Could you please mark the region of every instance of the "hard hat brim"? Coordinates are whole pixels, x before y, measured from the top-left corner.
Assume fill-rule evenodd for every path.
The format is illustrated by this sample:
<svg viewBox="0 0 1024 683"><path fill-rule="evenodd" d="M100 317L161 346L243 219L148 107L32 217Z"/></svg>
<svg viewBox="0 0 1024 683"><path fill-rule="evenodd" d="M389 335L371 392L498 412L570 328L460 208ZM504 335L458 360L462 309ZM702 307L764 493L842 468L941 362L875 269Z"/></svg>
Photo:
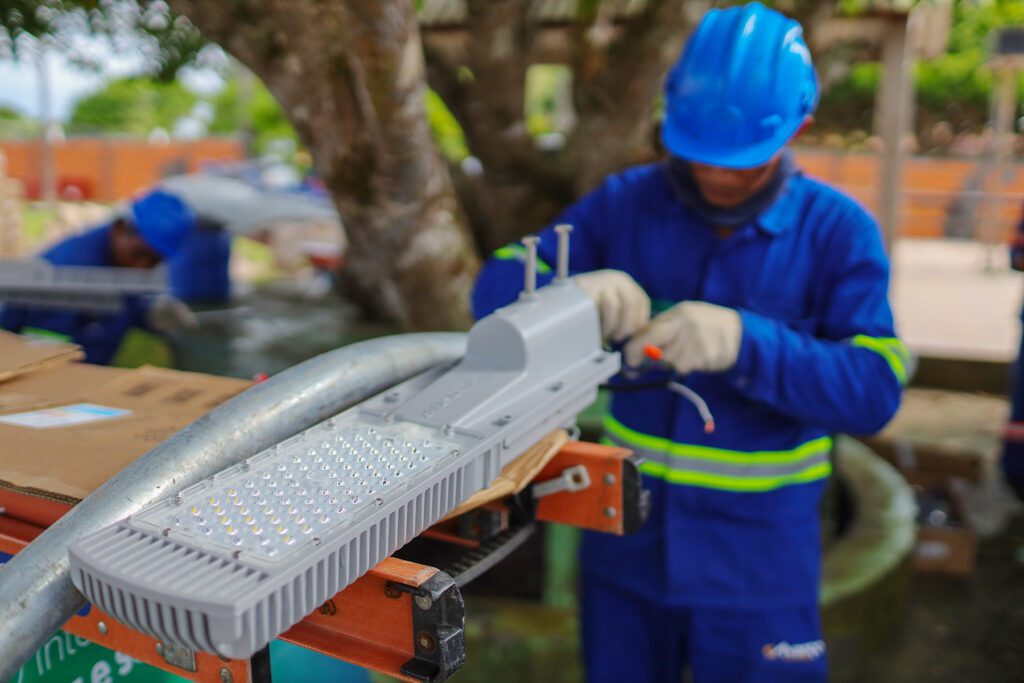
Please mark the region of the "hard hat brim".
<svg viewBox="0 0 1024 683"><path fill-rule="evenodd" d="M735 169L749 169L767 164L794 136L805 122L801 119L790 126L779 130L776 135L759 143L738 148L721 146L697 138L678 128L663 124L662 131L662 140L667 150L674 156L689 161L712 166Z"/></svg>

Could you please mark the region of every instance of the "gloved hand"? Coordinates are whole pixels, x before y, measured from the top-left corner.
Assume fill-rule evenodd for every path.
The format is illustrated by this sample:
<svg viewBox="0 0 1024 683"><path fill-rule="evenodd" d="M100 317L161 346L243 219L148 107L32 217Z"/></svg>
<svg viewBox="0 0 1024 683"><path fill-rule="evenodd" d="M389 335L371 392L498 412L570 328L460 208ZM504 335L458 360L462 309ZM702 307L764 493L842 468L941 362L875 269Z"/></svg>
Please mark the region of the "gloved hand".
<svg viewBox="0 0 1024 683"><path fill-rule="evenodd" d="M648 296L632 277L624 272L616 270L600 270L574 276L571 280L594 300L599 312L603 336L613 341L620 341L629 337L649 322L651 304Z"/></svg>
<svg viewBox="0 0 1024 683"><path fill-rule="evenodd" d="M721 372L731 369L737 361L742 338L742 325L740 315L736 310L700 301L685 301L674 306L656 317L649 325L634 336L624 349L627 366L638 367L643 363L645 346L652 345L662 348L664 361L680 374L687 374L694 371L709 372Z"/></svg>
<svg viewBox="0 0 1024 683"><path fill-rule="evenodd" d="M184 302L170 295L162 294L156 296L147 313L147 324L154 331L164 333L171 333L183 330L198 327L199 323L197 317Z"/></svg>

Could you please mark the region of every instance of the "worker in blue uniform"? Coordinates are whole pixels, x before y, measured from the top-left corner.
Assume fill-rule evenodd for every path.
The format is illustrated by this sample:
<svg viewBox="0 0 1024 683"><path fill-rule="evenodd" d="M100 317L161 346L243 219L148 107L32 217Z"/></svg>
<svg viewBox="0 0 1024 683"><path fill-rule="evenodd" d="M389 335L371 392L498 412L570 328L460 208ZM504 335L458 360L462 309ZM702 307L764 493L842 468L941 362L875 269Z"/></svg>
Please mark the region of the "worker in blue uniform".
<svg viewBox="0 0 1024 683"><path fill-rule="evenodd" d="M908 352L896 335L887 296L889 267L877 224L856 202L800 172L786 146L811 120L818 98L818 83L799 24L758 3L707 13L667 78L662 139L669 158L610 177L556 220L574 226L570 256L574 282L595 299L606 338L620 344L634 376L616 378L614 386L633 384L633 390L614 392L605 428L607 438L638 453L653 505L641 531L625 538L586 533L581 548L581 618L586 669L589 681L678 681L688 666L695 682L826 681L826 654L817 607L821 554L819 504L829 473L835 433L867 434L881 429L896 411L907 375ZM477 317L513 301L523 277L522 249L512 246L499 249L481 271L472 299ZM558 239L551 227L540 238L539 284L551 280ZM715 428L682 394L667 389L669 379L680 382L706 400ZM651 346L661 350L657 366L644 358Z"/></svg>
<svg viewBox="0 0 1024 683"><path fill-rule="evenodd" d="M98 266L132 268L153 268L175 254L193 227L195 219L192 210L176 196L161 189L135 197L127 210L109 222L62 241L41 254L42 258L57 266ZM195 324L193 315L182 302L170 296L162 295L155 297L126 296L122 309L114 314L12 305L4 305L0 311L0 327L9 331L63 339L80 344L88 363L109 364L128 329L135 326L163 333Z"/></svg>

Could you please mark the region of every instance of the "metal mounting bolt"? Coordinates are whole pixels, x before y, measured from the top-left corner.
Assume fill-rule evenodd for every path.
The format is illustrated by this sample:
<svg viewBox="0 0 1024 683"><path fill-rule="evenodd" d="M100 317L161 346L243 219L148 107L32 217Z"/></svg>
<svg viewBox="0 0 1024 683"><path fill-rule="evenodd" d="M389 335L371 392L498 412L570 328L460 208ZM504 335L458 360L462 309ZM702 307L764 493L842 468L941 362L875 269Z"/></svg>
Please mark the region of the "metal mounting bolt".
<svg viewBox="0 0 1024 683"><path fill-rule="evenodd" d="M382 418L385 423L393 423L395 419L395 417L393 413L386 413Z"/></svg>
<svg viewBox="0 0 1024 683"><path fill-rule="evenodd" d="M427 652L432 652L436 647L436 641L430 633L426 632L420 632L417 636L417 645L423 650Z"/></svg>
<svg viewBox="0 0 1024 683"><path fill-rule="evenodd" d="M155 646L156 651L159 655L163 656L164 648L162 642L157 642Z"/></svg>
<svg viewBox="0 0 1024 683"><path fill-rule="evenodd" d="M394 403L398 401L400 397L400 392L395 391L385 394L384 401L388 403Z"/></svg>
<svg viewBox="0 0 1024 683"><path fill-rule="evenodd" d="M531 296L535 293L537 284L537 250L540 239L533 235L522 238L522 243L526 248L527 253L525 263L523 296Z"/></svg>
<svg viewBox="0 0 1024 683"><path fill-rule="evenodd" d="M441 429L443 434L448 435L452 435L454 432L454 428L449 424L444 424Z"/></svg>
<svg viewBox="0 0 1024 683"><path fill-rule="evenodd" d="M610 518L614 518L617 516L617 512L616 508L612 507L607 507L604 512L606 517Z"/></svg>
<svg viewBox="0 0 1024 683"><path fill-rule="evenodd" d="M105 622L99 621L97 625L98 630L101 635L107 635L108 631L108 628Z"/></svg>
<svg viewBox="0 0 1024 683"><path fill-rule="evenodd" d="M164 528L161 533L162 533L163 536L169 536L171 529L169 528Z"/></svg>
<svg viewBox="0 0 1024 683"><path fill-rule="evenodd" d="M557 265L556 276L558 280L564 280L568 278L569 266L569 236L573 229L573 226L568 224L560 224L555 227L555 231L558 235Z"/></svg>
<svg viewBox="0 0 1024 683"><path fill-rule="evenodd" d="M453 456L457 456L461 455L461 450L458 449L454 449L449 452L449 455Z"/></svg>
<svg viewBox="0 0 1024 683"><path fill-rule="evenodd" d="M226 668L220 668L219 675L221 683L233 683L233 678L232 674L230 670Z"/></svg>
<svg viewBox="0 0 1024 683"><path fill-rule="evenodd" d="M415 598L416 605L421 609L425 611L431 608L433 603L432 598L428 595L417 595Z"/></svg>
<svg viewBox="0 0 1024 683"><path fill-rule="evenodd" d="M184 500L183 496L179 493L173 497L172 501L175 506L179 506L183 504Z"/></svg>
<svg viewBox="0 0 1024 683"><path fill-rule="evenodd" d="M605 484L610 486L616 484L616 478L614 474L608 473L605 474L603 479Z"/></svg>

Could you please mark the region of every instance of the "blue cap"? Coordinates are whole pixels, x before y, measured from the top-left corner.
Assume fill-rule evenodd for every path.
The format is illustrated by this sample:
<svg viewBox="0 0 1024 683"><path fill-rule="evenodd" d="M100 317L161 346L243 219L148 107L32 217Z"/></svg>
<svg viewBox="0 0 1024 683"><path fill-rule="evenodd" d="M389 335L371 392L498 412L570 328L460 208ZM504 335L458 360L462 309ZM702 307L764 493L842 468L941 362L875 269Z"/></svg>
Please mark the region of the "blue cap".
<svg viewBox="0 0 1024 683"><path fill-rule="evenodd" d="M766 164L794 136L817 105L819 96L818 79L799 23L754 1L744 6L708 12L686 44L682 56L670 72L665 87L665 118L662 128L662 139L669 152L676 157L715 166L734 168L750 168Z"/></svg>
<svg viewBox="0 0 1024 683"><path fill-rule="evenodd" d="M178 197L163 190L154 190L133 199L131 207L132 218L138 233L149 246L165 258L173 256L183 243L187 235L194 225L196 220L194 212Z"/></svg>

